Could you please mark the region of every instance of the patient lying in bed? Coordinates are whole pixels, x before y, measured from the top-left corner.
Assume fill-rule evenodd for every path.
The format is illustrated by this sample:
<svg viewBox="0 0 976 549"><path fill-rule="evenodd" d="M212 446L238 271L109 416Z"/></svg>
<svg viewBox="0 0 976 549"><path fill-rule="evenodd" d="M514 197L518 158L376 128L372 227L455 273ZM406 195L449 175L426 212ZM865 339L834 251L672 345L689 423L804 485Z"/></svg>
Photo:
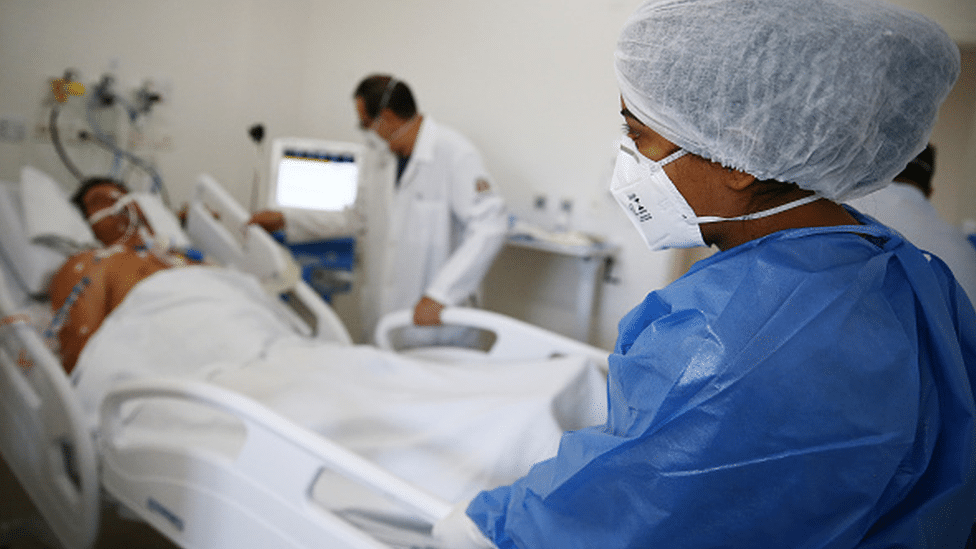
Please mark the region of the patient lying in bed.
<svg viewBox="0 0 976 549"><path fill-rule="evenodd" d="M371 346L326 342L296 333L278 303L252 275L208 265L161 270L137 284L88 341L71 376L79 402L94 423L105 394L121 382L166 377L201 381L243 394L292 421L326 437L404 479L452 503L520 477L534 463L554 455L562 432L605 421L606 385L598 366L579 356L497 362L450 363L426 361L381 350ZM182 447L191 439L223 451L228 446L223 423L204 415L152 406L124 418L124 423L155 445L172 439Z"/></svg>
<svg viewBox="0 0 976 549"><path fill-rule="evenodd" d="M155 239L152 228L135 202L128 200L128 190L122 183L108 178L91 178L82 183L72 200L92 226L93 233L105 247L81 252L69 258L53 277L49 288L54 318L50 331L52 336L56 336L64 368L70 373L88 339L99 327L105 318L123 299L136 284L155 272L189 262L186 258L165 248Z"/></svg>
<svg viewBox="0 0 976 549"><path fill-rule="evenodd" d="M598 366L579 356L497 363L451 364L417 360L369 347L313 340L296 332L279 304L253 276L228 269L197 265L173 269L184 262L151 248L147 223L136 206L125 203L125 189L113 182L101 181L79 191L77 203L106 247L73 256L55 276L51 289L53 306L64 317L59 334L62 353L79 401L94 429L104 394L125 380L173 377L198 380L237 391L451 502L466 500L481 490L507 483L525 474L533 463L554 455L562 432L601 422L605 419L605 382ZM129 410L128 425L153 426L149 437L156 442L170 436L181 445L189 439L187 433L206 429L204 440L219 447L227 437L210 430L221 426L208 416L198 417L151 406Z"/></svg>

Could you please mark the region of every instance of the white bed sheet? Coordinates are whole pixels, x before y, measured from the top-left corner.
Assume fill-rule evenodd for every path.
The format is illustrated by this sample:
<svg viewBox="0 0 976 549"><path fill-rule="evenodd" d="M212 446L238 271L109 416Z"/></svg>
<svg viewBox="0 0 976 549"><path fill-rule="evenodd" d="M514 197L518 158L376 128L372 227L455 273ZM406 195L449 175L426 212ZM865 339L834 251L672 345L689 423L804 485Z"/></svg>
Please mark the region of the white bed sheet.
<svg viewBox="0 0 976 549"><path fill-rule="evenodd" d="M73 377L83 407L93 420L105 392L121 380L170 376L201 379L244 393L281 414L370 459L396 475L450 502L462 501L478 491L510 482L526 473L532 464L555 454L562 431L601 422L605 416L605 380L596 365L581 357L568 356L546 360L467 364L446 364L401 356L370 347L328 343L296 336L254 278L236 272L202 266L162 271L140 283L92 337L81 356ZM206 413L177 411L166 405L142 406L129 422L142 427L152 425L154 438L167 432L182 444L191 437L224 451L233 451L241 434L225 421Z"/></svg>

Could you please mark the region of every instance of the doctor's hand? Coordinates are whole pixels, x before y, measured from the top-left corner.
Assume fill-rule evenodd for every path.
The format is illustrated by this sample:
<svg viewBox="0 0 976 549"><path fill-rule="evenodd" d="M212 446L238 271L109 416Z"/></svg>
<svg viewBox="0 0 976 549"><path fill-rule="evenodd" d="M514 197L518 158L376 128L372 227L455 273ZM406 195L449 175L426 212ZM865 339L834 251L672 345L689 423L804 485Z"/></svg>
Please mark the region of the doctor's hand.
<svg viewBox="0 0 976 549"><path fill-rule="evenodd" d="M426 296L424 296L415 306L413 321L415 325L430 326L441 324L440 313L446 306Z"/></svg>
<svg viewBox="0 0 976 549"><path fill-rule="evenodd" d="M273 233L284 229L285 223L284 216L280 211L268 210L255 212L247 224L256 224L260 226L270 233Z"/></svg>

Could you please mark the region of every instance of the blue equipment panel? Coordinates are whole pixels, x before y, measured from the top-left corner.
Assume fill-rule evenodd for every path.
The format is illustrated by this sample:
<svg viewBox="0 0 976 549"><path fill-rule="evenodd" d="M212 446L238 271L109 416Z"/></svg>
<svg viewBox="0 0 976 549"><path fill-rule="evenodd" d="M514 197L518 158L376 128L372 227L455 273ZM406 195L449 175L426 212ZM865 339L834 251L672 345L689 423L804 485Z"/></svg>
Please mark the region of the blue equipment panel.
<svg viewBox="0 0 976 549"><path fill-rule="evenodd" d="M346 237L294 244L290 244L285 241L283 233L275 233L274 237L291 251L294 258L301 268L302 278L329 303L334 294L348 292L352 286L352 273L355 261L355 237Z"/></svg>

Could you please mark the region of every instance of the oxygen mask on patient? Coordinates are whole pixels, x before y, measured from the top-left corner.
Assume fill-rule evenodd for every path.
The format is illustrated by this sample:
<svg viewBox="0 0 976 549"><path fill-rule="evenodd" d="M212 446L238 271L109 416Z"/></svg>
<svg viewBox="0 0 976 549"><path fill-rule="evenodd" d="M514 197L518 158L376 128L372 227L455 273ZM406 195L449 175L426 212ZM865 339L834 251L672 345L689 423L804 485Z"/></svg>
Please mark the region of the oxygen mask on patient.
<svg viewBox="0 0 976 549"><path fill-rule="evenodd" d="M117 200L111 205L96 211L88 216L88 223L92 226L104 219L110 216L118 215L120 213L135 200L134 196L115 191L112 195L113 197L118 196Z"/></svg>
<svg viewBox="0 0 976 549"><path fill-rule="evenodd" d="M134 204L135 196L118 193L118 199L111 205L96 211L88 216L87 221L98 238L107 246L128 240L136 230L139 224L138 214ZM95 227L110 217L118 216L124 213L126 217L124 226L121 222L114 226L110 225L106 226Z"/></svg>
<svg viewBox="0 0 976 549"><path fill-rule="evenodd" d="M114 203L91 214L88 218L88 222L105 245L125 244L134 234L138 235L142 245L136 247L151 253L167 263L172 263L169 257L170 243L168 238L163 235L157 235L145 224L141 222L139 211L136 206L135 196L116 192L117 199ZM96 228L96 224L100 223L104 220L125 214L124 226L121 221L115 226L102 227ZM114 238L115 233L120 236Z"/></svg>

